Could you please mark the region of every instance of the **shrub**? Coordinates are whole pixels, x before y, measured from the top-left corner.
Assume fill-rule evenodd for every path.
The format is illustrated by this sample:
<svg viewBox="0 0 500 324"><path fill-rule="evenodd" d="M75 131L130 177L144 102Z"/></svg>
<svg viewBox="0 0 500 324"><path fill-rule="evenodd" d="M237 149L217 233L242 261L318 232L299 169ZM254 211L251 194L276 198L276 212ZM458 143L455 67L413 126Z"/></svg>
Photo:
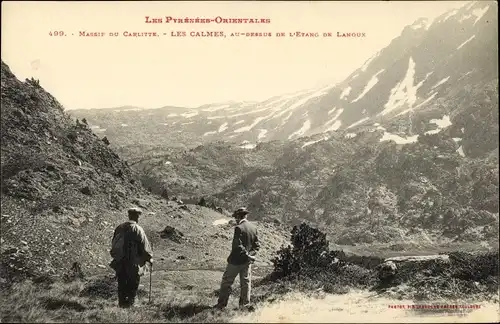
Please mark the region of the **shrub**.
<svg viewBox="0 0 500 324"><path fill-rule="evenodd" d="M341 251L329 251L329 243L325 234L319 230L303 223L299 226L295 226L291 232L291 245L282 248L277 252L277 256L272 260L274 267L272 278L274 280L282 279L307 281L310 285L314 286L329 287L337 285L354 286L365 286L370 284L373 278L372 271L356 265L352 264L347 265L345 261L345 254Z"/></svg>
<svg viewBox="0 0 500 324"><path fill-rule="evenodd" d="M300 227L294 226L291 232L291 245L284 247L277 252L278 256L272 260L275 274L285 277L295 273L299 273L304 268L317 267L325 264L326 257L329 253L328 246L328 242L326 239L326 235L317 229L313 228L303 222Z"/></svg>

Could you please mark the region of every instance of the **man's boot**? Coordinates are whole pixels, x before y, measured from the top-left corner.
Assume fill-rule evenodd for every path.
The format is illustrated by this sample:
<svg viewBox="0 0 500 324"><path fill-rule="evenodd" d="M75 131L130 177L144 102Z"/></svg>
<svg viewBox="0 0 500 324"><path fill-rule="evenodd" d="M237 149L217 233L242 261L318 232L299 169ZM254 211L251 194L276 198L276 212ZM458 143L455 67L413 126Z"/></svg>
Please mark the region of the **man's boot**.
<svg viewBox="0 0 500 324"><path fill-rule="evenodd" d="M129 304L128 297L127 299L127 295L119 286L118 295L118 304L120 308L127 308Z"/></svg>

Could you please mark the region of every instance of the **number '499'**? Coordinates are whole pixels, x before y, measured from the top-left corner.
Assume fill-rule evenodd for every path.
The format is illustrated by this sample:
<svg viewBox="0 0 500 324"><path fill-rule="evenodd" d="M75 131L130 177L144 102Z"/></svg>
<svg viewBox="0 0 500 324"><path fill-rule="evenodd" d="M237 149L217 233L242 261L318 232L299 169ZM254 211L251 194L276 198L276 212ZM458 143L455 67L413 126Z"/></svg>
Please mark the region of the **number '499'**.
<svg viewBox="0 0 500 324"><path fill-rule="evenodd" d="M63 36L65 35L64 31L50 31L49 34L49 36Z"/></svg>

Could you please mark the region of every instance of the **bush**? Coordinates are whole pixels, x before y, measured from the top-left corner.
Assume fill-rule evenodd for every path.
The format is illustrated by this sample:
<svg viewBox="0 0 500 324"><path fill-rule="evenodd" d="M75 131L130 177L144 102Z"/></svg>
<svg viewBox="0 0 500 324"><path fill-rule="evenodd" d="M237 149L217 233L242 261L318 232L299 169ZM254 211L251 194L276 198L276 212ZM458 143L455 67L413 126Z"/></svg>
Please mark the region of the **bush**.
<svg viewBox="0 0 500 324"><path fill-rule="evenodd" d="M291 232L291 245L281 248L277 253L278 255L272 261L274 266L274 270L272 276L273 280L283 279L290 280L299 280L307 282L309 286L321 286L328 290L332 287L337 285L346 286L367 286L371 284L374 277L372 271L360 266L352 264L347 265L345 261L345 254L341 251L329 251L329 243L325 234L319 230L303 223L299 226L295 226Z"/></svg>
<svg viewBox="0 0 500 324"><path fill-rule="evenodd" d="M284 247L277 252L278 256L272 260L275 274L285 277L295 273L299 273L304 268L323 266L328 263L326 259L329 254L328 243L326 239L326 235L317 229L311 227L304 223L299 226L301 227L294 226L291 232L291 245Z"/></svg>

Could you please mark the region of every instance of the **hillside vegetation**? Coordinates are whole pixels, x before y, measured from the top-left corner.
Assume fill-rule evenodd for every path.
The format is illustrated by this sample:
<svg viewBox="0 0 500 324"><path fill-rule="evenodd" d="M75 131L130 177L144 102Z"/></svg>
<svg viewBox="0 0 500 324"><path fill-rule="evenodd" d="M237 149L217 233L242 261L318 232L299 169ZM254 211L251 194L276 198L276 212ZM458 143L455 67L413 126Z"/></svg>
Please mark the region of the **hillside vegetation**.
<svg viewBox="0 0 500 324"><path fill-rule="evenodd" d="M259 144L253 149L244 149L228 143L206 144L193 149L177 149L157 148L143 154L122 148L120 154L133 160L133 167L148 180L162 181L162 188L175 195L185 198L199 199L203 196L220 206L245 205L252 209L257 217L264 220L277 220L291 224L307 221L322 226L337 244L382 243L396 243L409 240L422 243L453 241L478 243L485 241L495 245L498 240L498 135L498 86L491 83L467 89L463 95L450 100L437 102L434 106L415 115L411 130L418 138L403 144L398 141L382 140L385 132L396 132L395 126L358 127L348 131L340 131L310 138L306 137L287 142L274 141ZM443 128L428 121L446 118L439 114L449 110L449 124Z"/></svg>

